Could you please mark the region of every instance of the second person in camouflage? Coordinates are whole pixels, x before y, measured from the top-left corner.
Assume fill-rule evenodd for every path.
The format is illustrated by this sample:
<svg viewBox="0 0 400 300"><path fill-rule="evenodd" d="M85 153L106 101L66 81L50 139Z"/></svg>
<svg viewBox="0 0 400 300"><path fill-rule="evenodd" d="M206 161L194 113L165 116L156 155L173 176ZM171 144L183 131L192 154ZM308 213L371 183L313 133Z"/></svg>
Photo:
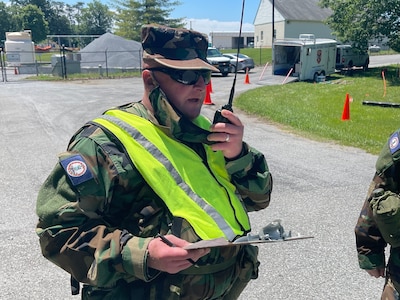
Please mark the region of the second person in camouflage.
<svg viewBox="0 0 400 300"><path fill-rule="evenodd" d="M388 300L399 300L400 284L400 188L400 130L396 130L389 138L383 147L376 163L376 170L358 219L355 229L357 251L358 255L359 267L367 271L369 275L377 278L386 277L381 299ZM390 245L390 255L386 255L385 251Z"/></svg>

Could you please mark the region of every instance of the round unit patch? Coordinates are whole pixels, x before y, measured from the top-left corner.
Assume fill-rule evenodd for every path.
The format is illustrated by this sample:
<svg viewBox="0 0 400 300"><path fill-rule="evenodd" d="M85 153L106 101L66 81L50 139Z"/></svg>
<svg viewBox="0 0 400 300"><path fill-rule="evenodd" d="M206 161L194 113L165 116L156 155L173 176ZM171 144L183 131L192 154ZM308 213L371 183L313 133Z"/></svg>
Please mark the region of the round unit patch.
<svg viewBox="0 0 400 300"><path fill-rule="evenodd" d="M390 149L392 149L392 150L397 148L399 144L399 139L397 135L395 136L393 136L390 141L389 144Z"/></svg>
<svg viewBox="0 0 400 300"><path fill-rule="evenodd" d="M94 178L89 167L88 166L85 162L83 157L78 154L76 155L64 158L60 160L60 164L61 164L71 182L74 186L77 186L81 184Z"/></svg>
<svg viewBox="0 0 400 300"><path fill-rule="evenodd" d="M75 160L73 161L71 161L67 166L66 170L69 176L74 177L78 177L82 176L86 173L87 167L87 166L83 161Z"/></svg>

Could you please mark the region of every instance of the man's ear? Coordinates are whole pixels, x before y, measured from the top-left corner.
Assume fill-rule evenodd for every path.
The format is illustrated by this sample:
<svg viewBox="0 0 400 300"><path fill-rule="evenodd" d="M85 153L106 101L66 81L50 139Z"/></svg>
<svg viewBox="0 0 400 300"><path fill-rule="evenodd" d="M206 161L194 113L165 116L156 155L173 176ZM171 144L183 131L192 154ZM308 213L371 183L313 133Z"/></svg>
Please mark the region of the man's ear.
<svg viewBox="0 0 400 300"><path fill-rule="evenodd" d="M157 81L155 80L151 71L149 70L143 70L142 73L142 77L145 87L150 91L152 90L159 85Z"/></svg>

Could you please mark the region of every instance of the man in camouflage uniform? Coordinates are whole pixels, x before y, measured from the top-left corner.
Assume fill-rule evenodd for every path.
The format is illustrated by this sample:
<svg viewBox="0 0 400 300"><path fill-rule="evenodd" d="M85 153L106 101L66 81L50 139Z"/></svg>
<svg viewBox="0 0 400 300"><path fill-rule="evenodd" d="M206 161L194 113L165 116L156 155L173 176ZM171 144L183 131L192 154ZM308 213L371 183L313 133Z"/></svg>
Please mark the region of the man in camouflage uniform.
<svg viewBox="0 0 400 300"><path fill-rule="evenodd" d="M142 28L144 94L141 101L124 105L108 111L98 118L86 124L73 136L65 153L60 154L59 161L39 192L37 204L38 223L37 230L43 255L48 259L71 274L72 290L74 294L79 293L79 282L83 283L82 299L236 299L251 279L258 278L257 246L247 245L188 250L183 248L196 241L221 237L231 241L251 231L247 212L266 208L269 204L272 187L272 179L264 155L243 142L243 126L236 114L222 109L222 115L230 122L213 124L200 115L206 89L215 68L205 61L208 42L205 36L194 31L149 25Z"/></svg>
<svg viewBox="0 0 400 300"><path fill-rule="evenodd" d="M381 299L388 300L398 300L400 288L400 199L399 195L400 189L400 138L400 129L392 134L383 148L376 162L376 172L368 191L367 197L362 208L355 230L359 264L360 268L364 269L372 276L378 278L385 277L386 279ZM385 250L389 243L390 247L390 255L386 266Z"/></svg>

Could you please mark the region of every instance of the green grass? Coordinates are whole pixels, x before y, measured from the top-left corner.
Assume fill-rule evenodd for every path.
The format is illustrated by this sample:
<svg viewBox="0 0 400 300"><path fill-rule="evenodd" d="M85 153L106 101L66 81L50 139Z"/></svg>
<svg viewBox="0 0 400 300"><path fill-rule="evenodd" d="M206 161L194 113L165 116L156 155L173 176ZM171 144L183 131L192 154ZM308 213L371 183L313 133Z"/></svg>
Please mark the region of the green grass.
<svg viewBox="0 0 400 300"><path fill-rule="evenodd" d="M378 154L384 142L392 131L400 127L400 108L386 108L375 106L362 105L363 100L400 103L400 82L397 72L397 67L388 67L386 78L386 93L384 87L380 68L370 70L366 72L358 71L351 77L338 75L330 77L323 83L297 82L283 85L271 86L266 86L243 93L235 100L234 105L242 110L279 124L302 135L315 139L333 141L339 144L360 148L374 154ZM350 120L342 121L342 114L347 92L353 100L350 104Z"/></svg>
<svg viewBox="0 0 400 300"><path fill-rule="evenodd" d="M51 52L37 53L35 54L36 60L36 61L40 63L41 62L51 62L51 59L52 55L59 54L61 53L58 51L56 52Z"/></svg>
<svg viewBox="0 0 400 300"><path fill-rule="evenodd" d="M240 52L253 58L255 64L259 66L263 66L264 65L268 62L269 63L271 63L272 59L272 49L270 48L242 48L244 49L240 49ZM221 49L220 52L225 53L236 53L238 49Z"/></svg>
<svg viewBox="0 0 400 300"><path fill-rule="evenodd" d="M104 71L102 76L97 72L88 73L84 73L68 74L67 76L67 80L71 80L98 79L116 79L125 78L140 77L141 75L142 74L138 71L118 72L109 73L107 77L106 72L107 71ZM45 74L41 74L37 76L30 76L26 78L27 80L48 81L59 81L64 80L62 77Z"/></svg>

